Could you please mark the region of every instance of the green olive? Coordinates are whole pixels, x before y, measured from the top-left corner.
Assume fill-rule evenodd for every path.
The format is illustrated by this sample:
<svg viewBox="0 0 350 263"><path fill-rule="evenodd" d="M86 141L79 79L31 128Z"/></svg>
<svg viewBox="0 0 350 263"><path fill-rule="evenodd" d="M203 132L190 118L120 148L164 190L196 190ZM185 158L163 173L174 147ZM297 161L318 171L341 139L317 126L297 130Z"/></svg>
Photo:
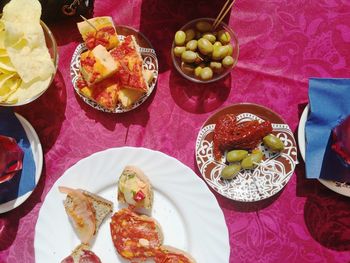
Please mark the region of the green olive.
<svg viewBox="0 0 350 263"><path fill-rule="evenodd" d="M232 44L228 44L226 45L228 48L228 54L226 55L231 56L232 56L233 52L233 48Z"/></svg>
<svg viewBox="0 0 350 263"><path fill-rule="evenodd" d="M232 179L237 176L241 169L241 165L239 164L233 164L226 166L221 172L221 177L224 179Z"/></svg>
<svg viewBox="0 0 350 263"><path fill-rule="evenodd" d="M198 41L198 48L200 52L204 55L207 55L213 52L213 47L212 43L208 40L204 38L200 38Z"/></svg>
<svg viewBox="0 0 350 263"><path fill-rule="evenodd" d="M181 56L182 61L188 63L193 63L196 59L197 58L197 54L195 52L188 50L186 51L184 51Z"/></svg>
<svg viewBox="0 0 350 263"><path fill-rule="evenodd" d="M228 44L230 42L231 38L230 34L228 34L230 33L224 30L220 30L218 33L218 40L223 44Z"/></svg>
<svg viewBox="0 0 350 263"><path fill-rule="evenodd" d="M192 75L194 72L194 66L190 64L182 62L181 64L181 68L184 73L190 75Z"/></svg>
<svg viewBox="0 0 350 263"><path fill-rule="evenodd" d="M187 50L196 51L197 47L197 40L189 40L191 41L187 42L186 47Z"/></svg>
<svg viewBox="0 0 350 263"><path fill-rule="evenodd" d="M209 67L205 67L201 70L200 74L200 78L203 80L210 80L213 76L213 72L211 68Z"/></svg>
<svg viewBox="0 0 350 263"><path fill-rule="evenodd" d="M196 32L192 29L187 29L185 32L186 36L185 41L186 43L194 39L195 38Z"/></svg>
<svg viewBox="0 0 350 263"><path fill-rule="evenodd" d="M201 32L207 32L211 30L212 26L209 22L204 21L200 21L196 23L196 29Z"/></svg>
<svg viewBox="0 0 350 263"><path fill-rule="evenodd" d="M186 49L186 48L182 46L178 46L174 48L174 55L177 57L181 57L182 53L187 50Z"/></svg>
<svg viewBox="0 0 350 263"><path fill-rule="evenodd" d="M218 41L216 41L213 45L214 49L216 47L222 46L222 43Z"/></svg>
<svg viewBox="0 0 350 263"><path fill-rule="evenodd" d="M233 151L229 151L226 156L226 160L229 162L237 162L241 161L248 156L248 151L244 150L231 150Z"/></svg>
<svg viewBox="0 0 350 263"><path fill-rule="evenodd" d="M219 62L215 62L213 61L209 63L210 68L214 71L213 72L217 73L221 73L223 70L222 64Z"/></svg>
<svg viewBox="0 0 350 263"><path fill-rule="evenodd" d="M263 153L259 150L255 150L257 151L253 151L253 153L249 155L242 160L241 165L243 169L252 169L257 166L257 164L261 162L262 161Z"/></svg>
<svg viewBox="0 0 350 263"><path fill-rule="evenodd" d="M213 44L215 43L216 39L215 35L211 33L205 33L202 37L208 40Z"/></svg>
<svg viewBox="0 0 350 263"><path fill-rule="evenodd" d="M269 134L263 138L263 141L264 145L268 147L271 151L275 152L279 152L283 150L284 149L284 145L282 141L279 138L272 134Z"/></svg>
<svg viewBox="0 0 350 263"><path fill-rule="evenodd" d="M197 66L194 71L194 75L198 78L199 78L202 70L202 67L201 66Z"/></svg>
<svg viewBox="0 0 350 263"><path fill-rule="evenodd" d="M227 56L228 51L228 47L226 46L218 46L214 48L212 54L212 59L215 60L221 60L226 56Z"/></svg>
<svg viewBox="0 0 350 263"><path fill-rule="evenodd" d="M223 66L226 68L232 67L234 63L234 59L230 56L226 56L222 61Z"/></svg>
<svg viewBox="0 0 350 263"><path fill-rule="evenodd" d="M176 45L181 46L185 44L186 35L185 32L180 30L181 31L178 31L176 32L174 40Z"/></svg>

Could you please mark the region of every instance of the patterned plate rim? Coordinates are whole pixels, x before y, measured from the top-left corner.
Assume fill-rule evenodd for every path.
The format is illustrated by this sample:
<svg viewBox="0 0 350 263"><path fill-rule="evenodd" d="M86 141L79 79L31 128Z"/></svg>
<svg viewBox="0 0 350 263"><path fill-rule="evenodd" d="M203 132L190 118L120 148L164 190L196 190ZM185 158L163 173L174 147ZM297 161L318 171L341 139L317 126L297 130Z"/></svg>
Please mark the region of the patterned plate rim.
<svg viewBox="0 0 350 263"><path fill-rule="evenodd" d="M140 51L143 58L143 67L146 69L154 70L154 77L150 85L147 93L145 94L129 108L123 108L119 102L114 110L112 110L104 107L95 101L89 98L80 92L77 83L79 75L80 61L80 54L88 49L86 48L85 43L80 43L76 48L73 54L70 65L70 75L74 90L83 101L92 107L100 111L111 113L124 113L132 110L136 108L142 104L149 97L153 91L156 85L158 78L159 70L158 65L158 61L156 53L149 40L142 33L132 27L124 26L119 27L130 29L135 31L142 36L143 39L149 44L150 48L140 47ZM126 37L123 35L118 35L119 40L122 40ZM154 65L152 62L152 57L154 61Z"/></svg>
<svg viewBox="0 0 350 263"><path fill-rule="evenodd" d="M223 196L227 198L235 201L244 202L255 202L263 200L271 197L277 194L286 186L293 174L297 163L297 148L295 139L293 133L290 128L285 122L281 116L272 110L268 108L258 104L250 103L237 103L223 108L215 112L207 118L199 130L198 135L196 140L195 151L195 155L197 166L200 172L200 174L209 186L218 193ZM277 128L285 128L289 135L292 144L290 148L290 153L289 153L291 169L284 179L284 184L280 183L279 185L280 187L275 189L274 193L267 195L261 195L261 193L257 191L256 195L252 196L249 198L235 198L231 196L227 193L227 188L225 191L221 191L212 185L212 180L209 179L202 173L200 164L198 160L198 155L199 147L203 136L201 131L207 127L206 123L214 116L224 111L234 107L238 107L240 106L244 106L260 108L273 114L283 121L283 124L272 123L275 132ZM252 177L255 185L255 189L259 188L257 182L254 177ZM216 167L224 165L221 163L216 165ZM251 114L256 116L259 120L259 117L254 114ZM229 186L232 188L232 182ZM238 114L240 115L244 113ZM258 198L254 197L258 196ZM214 124L211 125L215 126Z"/></svg>

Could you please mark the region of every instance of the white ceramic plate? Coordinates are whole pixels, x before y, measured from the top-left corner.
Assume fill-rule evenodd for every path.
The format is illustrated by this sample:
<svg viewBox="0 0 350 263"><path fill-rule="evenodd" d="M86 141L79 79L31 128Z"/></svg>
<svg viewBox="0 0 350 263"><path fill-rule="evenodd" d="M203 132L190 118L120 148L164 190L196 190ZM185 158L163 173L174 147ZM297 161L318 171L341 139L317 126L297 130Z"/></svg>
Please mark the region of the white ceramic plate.
<svg viewBox="0 0 350 263"><path fill-rule="evenodd" d="M309 109L309 105L307 105L304 110L302 114L299 122L298 133L298 142L301 155L305 162L306 144L305 131L305 127L308 115ZM333 181L330 180L318 179L322 184L331 190L342 195L350 197L350 185L349 183Z"/></svg>
<svg viewBox="0 0 350 263"><path fill-rule="evenodd" d="M26 133L28 139L30 143L36 167L35 181L35 185L37 185L41 175L43 162L43 154L41 145L37 134L34 129L31 125L25 118L20 115L16 113L15 112L15 116L16 116L23 127ZM1 204L0 205L0 213L4 213L13 209L17 207L23 203L24 201L28 199L28 198L34 190L33 188L33 191L28 192L25 194L15 199L5 203Z"/></svg>
<svg viewBox="0 0 350 263"><path fill-rule="evenodd" d="M149 178L154 189L154 205L151 216L158 220L163 229L164 237L164 244L173 246L189 252L200 263L229 262L230 249L227 226L222 212L214 196L209 190L203 181L189 168L177 160L162 153L144 148L123 147L111 149L96 153L80 161L67 170L60 179L58 179L49 192L41 208L35 230L35 237L34 246L36 263L59 262L64 258L69 255L79 242L63 206L64 195L58 192L58 186L65 186L84 189L97 194L114 202L114 212L119 209L116 199L117 193L117 181L124 167L129 164L139 167ZM109 217L101 226L91 249L100 257L102 262L127 262L118 255L114 248L110 234Z"/></svg>

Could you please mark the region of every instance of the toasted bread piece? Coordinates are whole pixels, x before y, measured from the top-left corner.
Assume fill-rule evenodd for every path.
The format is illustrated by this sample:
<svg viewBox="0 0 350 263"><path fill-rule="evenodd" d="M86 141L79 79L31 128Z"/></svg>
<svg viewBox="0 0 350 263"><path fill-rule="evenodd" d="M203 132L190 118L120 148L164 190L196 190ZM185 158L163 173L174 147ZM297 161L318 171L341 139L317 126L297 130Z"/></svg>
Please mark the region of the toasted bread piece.
<svg viewBox="0 0 350 263"><path fill-rule="evenodd" d="M114 110L116 107L118 103L118 98L119 86L118 81L114 75L92 86L89 86L85 85L84 87L80 87L80 91L82 94L98 103L100 105L107 109Z"/></svg>
<svg viewBox="0 0 350 263"><path fill-rule="evenodd" d="M67 194L67 197L64 202L64 207L68 216L69 216L71 223L72 223L77 235L81 242L86 244L90 242L96 232L96 221L95 210L92 204L88 198L79 190L60 186L59 188L59 192Z"/></svg>
<svg viewBox="0 0 350 263"><path fill-rule="evenodd" d="M106 47L107 50L111 49L117 46L119 42L117 34L112 18L107 16L102 17L97 17L86 20L88 21L84 21L77 23L78 29L85 43L87 48L91 50L95 47L100 44Z"/></svg>
<svg viewBox="0 0 350 263"><path fill-rule="evenodd" d="M72 189L64 187L60 187L60 191L67 194L64 204L65 209L72 220L73 224L82 243L89 243L93 236L97 234L99 228L103 221L113 210L113 203L97 195L84 190L78 189ZM76 197L71 193L79 192L85 198L80 198L79 200L75 200ZM91 212L93 217L93 221L91 225L90 223L91 217L85 215L91 215ZM81 202L87 203L82 207ZM70 191L65 191L61 189L67 189ZM83 211L86 207L87 211Z"/></svg>
<svg viewBox="0 0 350 263"><path fill-rule="evenodd" d="M87 82L88 86L95 84L107 78L116 72L118 68L118 64L116 62L107 50L101 45L97 45L93 50L89 50L81 54L80 60L80 71L85 81Z"/></svg>
<svg viewBox="0 0 350 263"><path fill-rule="evenodd" d="M100 226L104 220L113 210L113 203L110 201L97 195L92 193L85 190L81 190L84 195L92 202L92 206L93 206L95 210L96 222L96 229L98 230Z"/></svg>
<svg viewBox="0 0 350 263"><path fill-rule="evenodd" d="M122 203L126 203L130 205L138 208L142 208L151 209L153 205L153 190L150 182L146 175L138 168L134 166L126 166L120 176L118 183L118 201Z"/></svg>
<svg viewBox="0 0 350 263"><path fill-rule="evenodd" d="M120 210L112 216L112 219L110 223L111 234L114 246L118 252L123 258L131 260L134 262L138 260L143 260L149 257L153 257L156 255L158 248L163 244L163 235L162 230L158 222L153 218L144 215L140 215L134 212L129 208L125 208Z"/></svg>
<svg viewBox="0 0 350 263"><path fill-rule="evenodd" d="M124 87L118 91L118 99L124 108L128 108L130 107L142 97L145 93L146 92L135 89L131 89ZM146 81L148 85L150 84L154 77L154 71L150 70L143 70L143 74Z"/></svg>
<svg viewBox="0 0 350 263"><path fill-rule="evenodd" d="M188 263L196 263L196 262L192 256L188 253L179 249L169 246L161 246L157 251L156 255L154 259L156 263L162 263L166 262L173 263L171 262Z"/></svg>
<svg viewBox="0 0 350 263"><path fill-rule="evenodd" d="M124 88L118 91L118 99L124 108L129 108L144 95L144 92L133 89Z"/></svg>
<svg viewBox="0 0 350 263"><path fill-rule="evenodd" d="M91 251L89 246L85 244L80 244L80 245L76 247L70 255L61 261L61 263L77 263L84 262L97 263L101 263L101 260L97 257L95 253Z"/></svg>
<svg viewBox="0 0 350 263"><path fill-rule="evenodd" d="M140 52L140 48L134 36L130 35L125 38L125 39L120 45L110 51L110 53L115 60L119 65L117 75L119 76L121 89L125 88L130 89L134 89L146 93L149 89L146 77L147 77L147 72L145 77L143 66L143 60Z"/></svg>

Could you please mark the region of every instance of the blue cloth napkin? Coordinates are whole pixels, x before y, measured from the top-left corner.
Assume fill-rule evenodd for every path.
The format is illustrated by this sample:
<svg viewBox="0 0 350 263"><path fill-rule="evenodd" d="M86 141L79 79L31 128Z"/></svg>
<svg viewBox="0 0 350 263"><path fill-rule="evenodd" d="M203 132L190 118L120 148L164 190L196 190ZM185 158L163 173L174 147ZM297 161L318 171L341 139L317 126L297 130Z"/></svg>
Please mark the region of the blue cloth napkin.
<svg viewBox="0 0 350 263"><path fill-rule="evenodd" d="M0 204L13 200L20 196L21 196L34 189L35 185L35 178L36 168L30 143L28 139L24 129L12 110L13 109L7 108L0 108L0 135L11 137L15 139L20 147L24 151L23 166L22 171L9 181L2 184L0 184Z"/></svg>
<svg viewBox="0 0 350 263"><path fill-rule="evenodd" d="M346 117L350 114L350 79L337 79L311 78L309 81L309 100L310 110L306 124L306 154L305 158L306 170L306 178L319 178L344 182L350 182L350 168L345 167L341 160L331 148L332 142L331 133L332 129L336 126Z"/></svg>

